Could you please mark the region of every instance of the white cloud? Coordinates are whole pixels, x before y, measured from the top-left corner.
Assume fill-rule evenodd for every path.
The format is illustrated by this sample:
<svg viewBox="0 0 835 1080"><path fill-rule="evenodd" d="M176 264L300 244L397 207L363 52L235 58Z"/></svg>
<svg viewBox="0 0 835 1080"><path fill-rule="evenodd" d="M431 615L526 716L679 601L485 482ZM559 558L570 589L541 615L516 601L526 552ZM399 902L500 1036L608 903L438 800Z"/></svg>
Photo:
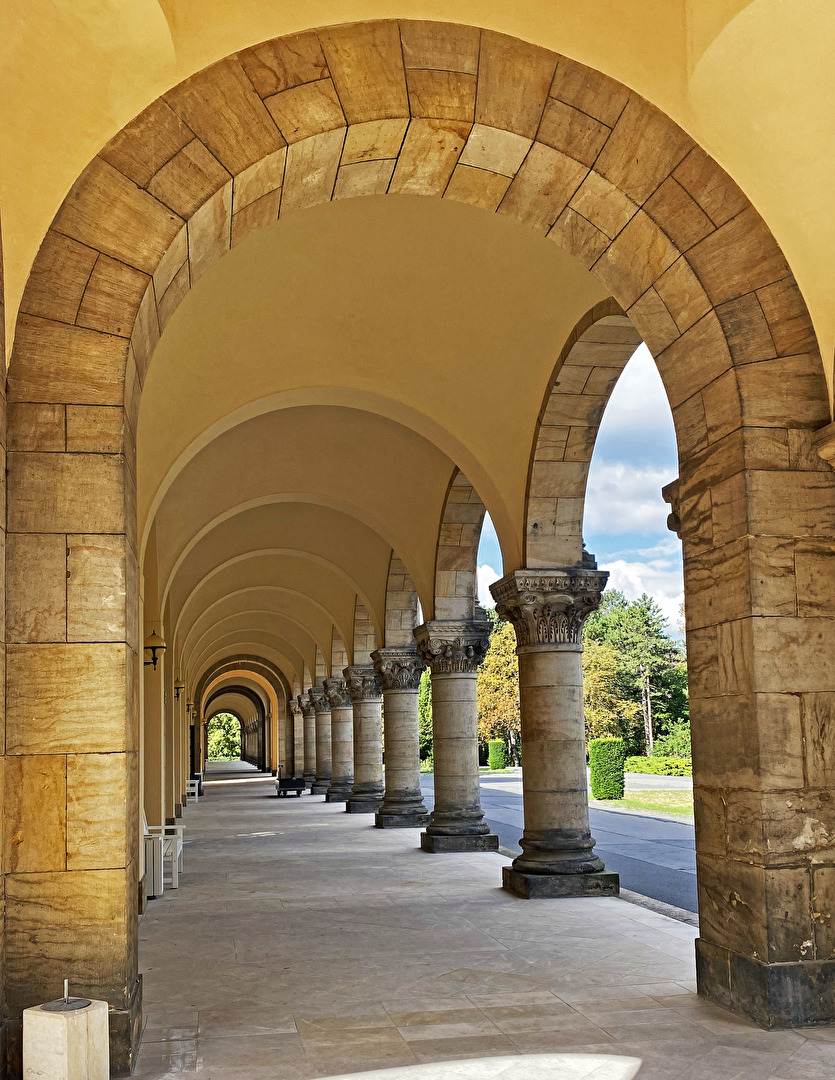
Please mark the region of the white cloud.
<svg viewBox="0 0 835 1080"><path fill-rule="evenodd" d="M636 599L645 592L653 597L668 621L671 634L679 636L680 609L683 599L683 581L681 561L677 551L674 558L659 556L640 561L621 558L608 561L600 560L600 568L610 572L608 587L620 590L629 599Z"/></svg>
<svg viewBox="0 0 835 1080"><path fill-rule="evenodd" d="M626 533L652 534L664 528L669 510L661 496L661 488L675 479L675 472L668 467L644 466L639 467L622 462L598 462L591 467L585 504L584 533L615 535Z"/></svg>
<svg viewBox="0 0 835 1080"><path fill-rule="evenodd" d="M501 575L494 570L491 566L485 564L477 567L477 573L478 596L479 602L483 607L494 607L495 603L489 589L490 584L498 580Z"/></svg>
<svg viewBox="0 0 835 1080"><path fill-rule="evenodd" d="M672 416L664 387L653 358L646 346L642 343L630 359L611 396L604 417L603 424L607 435L621 435L633 432L645 438L649 431L666 435L672 430Z"/></svg>

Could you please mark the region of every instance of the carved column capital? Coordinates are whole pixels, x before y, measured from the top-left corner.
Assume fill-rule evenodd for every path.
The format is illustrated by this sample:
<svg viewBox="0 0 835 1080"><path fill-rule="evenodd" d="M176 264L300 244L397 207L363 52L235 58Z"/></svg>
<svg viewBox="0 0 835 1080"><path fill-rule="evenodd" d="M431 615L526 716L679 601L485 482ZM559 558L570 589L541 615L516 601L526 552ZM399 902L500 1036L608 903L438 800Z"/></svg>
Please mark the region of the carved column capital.
<svg viewBox="0 0 835 1080"><path fill-rule="evenodd" d="M305 717L308 718L315 715L314 707L307 694L302 694L297 697L298 707Z"/></svg>
<svg viewBox="0 0 835 1080"><path fill-rule="evenodd" d="M375 671L382 685L383 691L400 690L418 691L420 679L425 666L416 649L396 648L382 648L371 653Z"/></svg>
<svg viewBox="0 0 835 1080"><path fill-rule="evenodd" d="M294 717L302 716L302 710L299 704L297 699L294 698L289 700L289 707Z"/></svg>
<svg viewBox="0 0 835 1080"><path fill-rule="evenodd" d="M308 694L310 702L316 714L329 713L331 706L323 685L317 684L309 689Z"/></svg>
<svg viewBox="0 0 835 1080"><path fill-rule="evenodd" d="M381 687L372 665L352 665L344 669L343 673L353 704L363 701L375 701L381 699Z"/></svg>
<svg viewBox="0 0 835 1080"><path fill-rule="evenodd" d="M352 704L351 696L344 678L329 678L324 681L325 692L328 698L331 709L350 708Z"/></svg>
<svg viewBox="0 0 835 1080"><path fill-rule="evenodd" d="M490 623L479 621L436 620L419 625L414 631L420 656L433 675L460 673L474 674L485 657L489 644Z"/></svg>
<svg viewBox="0 0 835 1080"><path fill-rule="evenodd" d="M609 573L587 565L577 567L515 571L490 586L499 616L513 623L519 646L534 645L581 645L583 624L588 616L598 608Z"/></svg>

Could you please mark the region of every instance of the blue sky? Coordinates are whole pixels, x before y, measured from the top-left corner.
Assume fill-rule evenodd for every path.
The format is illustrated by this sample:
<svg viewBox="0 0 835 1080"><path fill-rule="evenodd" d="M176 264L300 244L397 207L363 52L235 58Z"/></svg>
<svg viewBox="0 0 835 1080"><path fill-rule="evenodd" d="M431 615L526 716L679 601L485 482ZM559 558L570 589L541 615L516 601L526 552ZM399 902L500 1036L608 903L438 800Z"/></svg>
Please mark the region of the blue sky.
<svg viewBox="0 0 835 1080"><path fill-rule="evenodd" d="M683 597L681 550L679 539L665 528L669 510L660 495L661 488L679 475L672 415L654 361L643 344L631 358L613 393L602 422L590 470L584 522L584 535L587 549L596 555L599 566L610 571L609 584L634 599L644 591L654 597L669 620L671 632L678 635L679 608ZM478 557L481 602L492 605L488 586L500 573L502 562L496 533L488 517L484 525Z"/></svg>

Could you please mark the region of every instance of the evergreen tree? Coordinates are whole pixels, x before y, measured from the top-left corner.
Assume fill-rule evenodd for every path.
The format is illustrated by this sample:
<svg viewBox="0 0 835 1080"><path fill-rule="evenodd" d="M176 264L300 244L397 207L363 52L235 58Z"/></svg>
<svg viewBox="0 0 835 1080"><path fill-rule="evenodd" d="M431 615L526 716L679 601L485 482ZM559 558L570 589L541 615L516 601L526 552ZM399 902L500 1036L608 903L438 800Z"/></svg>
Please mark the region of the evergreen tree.
<svg viewBox="0 0 835 1080"><path fill-rule="evenodd" d="M689 722L686 664L683 647L667 634L667 622L656 602L645 594L634 601L629 601L618 590L606 590L599 610L589 617L585 625L584 643L611 646L619 656L617 667L617 693L623 701L641 707L643 687L648 675L654 732L663 736L675 725ZM644 743L640 733L637 741ZM636 749L634 741L629 749Z"/></svg>
<svg viewBox="0 0 835 1080"><path fill-rule="evenodd" d="M431 695L431 678L428 668L422 672L419 688L418 699L420 760L425 760L432 756L433 748L432 708Z"/></svg>

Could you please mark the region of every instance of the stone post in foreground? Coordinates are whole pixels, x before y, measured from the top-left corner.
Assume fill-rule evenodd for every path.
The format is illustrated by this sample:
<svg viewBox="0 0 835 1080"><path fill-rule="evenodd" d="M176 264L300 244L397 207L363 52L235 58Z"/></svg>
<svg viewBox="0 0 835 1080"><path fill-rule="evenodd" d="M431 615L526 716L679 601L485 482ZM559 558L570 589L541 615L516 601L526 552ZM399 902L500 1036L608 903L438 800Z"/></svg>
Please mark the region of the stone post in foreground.
<svg viewBox="0 0 835 1080"><path fill-rule="evenodd" d="M513 572L490 587L500 616L514 624L518 646L523 773L524 833L520 843L523 853L502 870L504 887L520 897L537 898L618 894L618 874L605 871L603 862L595 853L589 827L582 673L582 630L585 620L598 606L609 574L598 571L592 557L577 567Z"/></svg>
<svg viewBox="0 0 835 1080"><path fill-rule="evenodd" d="M420 768L418 694L420 681L424 666L415 649L384 648L370 654L382 687L385 723L385 791L382 804L375 818L375 825L380 828L403 827L424 827L431 821L420 790Z"/></svg>
<svg viewBox="0 0 835 1080"><path fill-rule="evenodd" d="M494 851L498 849L498 838L483 819L479 789L476 677L479 665L486 655L489 639L489 623L484 619L469 621L432 621L417 627L414 632L420 655L430 669L432 686L435 802L430 824L421 835L421 849L431 852L459 852Z"/></svg>
<svg viewBox="0 0 835 1080"><path fill-rule="evenodd" d="M324 685L331 709L331 747L332 775L331 782L325 797L326 802L346 802L351 797L354 779L353 750L353 707L350 693L343 678L331 678L325 680Z"/></svg>
<svg viewBox="0 0 835 1080"><path fill-rule="evenodd" d="M381 804L384 790L382 760L382 725L381 714L382 698L380 684L371 665L355 665L344 668L344 676L351 696L353 708L354 780L352 795L346 805L346 811L353 813L377 813Z"/></svg>

